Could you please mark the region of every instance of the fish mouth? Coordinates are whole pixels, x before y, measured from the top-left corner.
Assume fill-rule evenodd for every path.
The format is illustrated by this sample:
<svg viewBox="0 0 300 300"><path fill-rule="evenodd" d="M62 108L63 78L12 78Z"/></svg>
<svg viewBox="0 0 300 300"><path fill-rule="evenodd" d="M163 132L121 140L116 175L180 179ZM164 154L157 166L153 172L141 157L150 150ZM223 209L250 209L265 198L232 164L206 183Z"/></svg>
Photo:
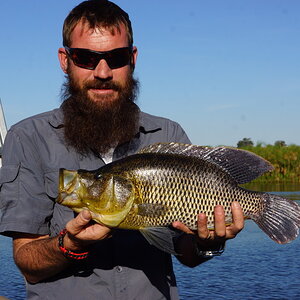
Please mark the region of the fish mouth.
<svg viewBox="0 0 300 300"><path fill-rule="evenodd" d="M60 204L64 202L64 201L68 196L72 194L78 184L78 180L77 179L78 174L77 171L72 171L61 168L59 171L59 193L58 197L56 201Z"/></svg>
<svg viewBox="0 0 300 300"><path fill-rule="evenodd" d="M67 193L60 192L56 200L56 201L58 204L62 204L63 203L65 199L68 195Z"/></svg>

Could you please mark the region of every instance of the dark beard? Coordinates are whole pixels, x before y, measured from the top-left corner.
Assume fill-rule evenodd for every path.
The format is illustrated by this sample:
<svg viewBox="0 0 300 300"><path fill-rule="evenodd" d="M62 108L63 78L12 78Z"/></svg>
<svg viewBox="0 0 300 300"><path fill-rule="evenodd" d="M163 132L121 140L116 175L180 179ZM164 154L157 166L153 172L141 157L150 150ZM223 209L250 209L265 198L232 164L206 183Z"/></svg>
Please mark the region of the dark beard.
<svg viewBox="0 0 300 300"><path fill-rule="evenodd" d="M63 98L62 108L64 116L64 131L65 139L68 145L74 147L80 154L88 154L91 150L103 154L107 153L110 149L126 142L130 141L137 132L139 117L139 107L134 103L139 89L139 82L130 74L127 79L126 86L122 87L113 82L103 82L96 80L84 84L82 89L73 81L72 74L68 74L67 79L62 88L62 100ZM111 88L118 91L119 98L113 101L105 101L95 102L90 99L87 92L90 87L101 88Z"/></svg>

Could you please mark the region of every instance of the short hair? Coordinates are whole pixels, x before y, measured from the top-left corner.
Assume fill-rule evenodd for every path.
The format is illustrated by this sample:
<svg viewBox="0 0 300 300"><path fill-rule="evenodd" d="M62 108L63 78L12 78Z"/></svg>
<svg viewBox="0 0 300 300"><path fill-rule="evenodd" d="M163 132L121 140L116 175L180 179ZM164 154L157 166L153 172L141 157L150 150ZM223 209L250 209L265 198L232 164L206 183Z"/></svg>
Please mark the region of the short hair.
<svg viewBox="0 0 300 300"><path fill-rule="evenodd" d="M89 0L81 3L77 6L73 8L66 18L64 22L63 29L63 46L71 46L71 35L75 27L78 23L83 22L87 23L89 27L93 29L98 28L103 28L108 29L112 31L116 28L120 33L120 25L124 23L127 33L129 46L133 46L133 33L132 29L131 22L127 13L114 3L110 1L106 0Z"/></svg>

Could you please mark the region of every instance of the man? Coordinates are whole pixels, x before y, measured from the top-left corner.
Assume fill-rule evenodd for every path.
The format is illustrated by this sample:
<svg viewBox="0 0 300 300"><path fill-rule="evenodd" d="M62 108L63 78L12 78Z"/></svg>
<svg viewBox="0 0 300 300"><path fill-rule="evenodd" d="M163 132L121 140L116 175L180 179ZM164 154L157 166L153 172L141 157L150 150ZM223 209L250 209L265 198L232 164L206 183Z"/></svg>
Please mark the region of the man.
<svg viewBox="0 0 300 300"><path fill-rule="evenodd" d="M75 169L96 169L111 161L134 153L144 146L157 142L190 142L184 131L177 123L141 112L134 102L138 89L138 82L133 76L138 50L133 44L131 24L127 14L112 2L101 0L84 1L73 9L65 20L63 31L64 48L60 48L58 54L61 67L67 78L64 88L64 100L60 108L26 119L15 125L8 132L3 151L3 167L1 171L1 208L0 232L13 237L14 260L26 279L27 294L30 299L179 299L170 255L152 246L136 231L113 230L91 221L91 214L86 210L77 215L55 202L58 192L58 168ZM211 258L208 251L222 252L225 240L232 238L243 228L243 213L236 202L232 208L234 222L230 227L225 226L223 207L215 207L215 231L211 232L207 229L205 214L199 214L197 234L178 221L172 225L184 233L175 240L175 249L180 254L177 259L189 266L195 266Z"/></svg>

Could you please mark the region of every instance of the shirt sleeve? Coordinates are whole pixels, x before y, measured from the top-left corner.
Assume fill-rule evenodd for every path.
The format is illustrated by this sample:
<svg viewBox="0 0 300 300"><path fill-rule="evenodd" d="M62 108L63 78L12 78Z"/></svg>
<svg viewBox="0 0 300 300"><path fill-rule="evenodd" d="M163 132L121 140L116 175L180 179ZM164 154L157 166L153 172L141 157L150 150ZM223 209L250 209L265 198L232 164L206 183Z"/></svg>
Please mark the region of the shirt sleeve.
<svg viewBox="0 0 300 300"><path fill-rule="evenodd" d="M34 137L27 135L20 130L10 130L7 134L3 148L2 159L2 166L0 170L0 233L9 235L13 232L19 232L37 234L49 234L49 228L48 221L51 217L53 211L54 201L46 192L44 175L38 149L34 143Z"/></svg>
<svg viewBox="0 0 300 300"><path fill-rule="evenodd" d="M170 135L169 139L172 141L180 143L191 144L191 142L183 128L178 123L174 122L173 121L172 126L174 128L171 128L167 131L171 134Z"/></svg>

